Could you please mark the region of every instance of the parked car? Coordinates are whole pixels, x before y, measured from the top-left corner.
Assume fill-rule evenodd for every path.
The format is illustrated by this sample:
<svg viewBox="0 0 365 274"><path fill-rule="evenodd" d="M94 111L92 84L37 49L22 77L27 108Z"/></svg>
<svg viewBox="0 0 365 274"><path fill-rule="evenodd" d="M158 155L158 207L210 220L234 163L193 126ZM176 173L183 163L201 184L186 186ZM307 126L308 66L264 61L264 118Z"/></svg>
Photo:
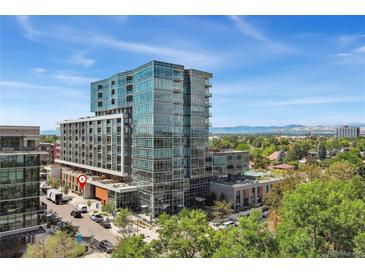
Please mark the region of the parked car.
<svg viewBox="0 0 365 274"><path fill-rule="evenodd" d="M96 222L99 223L104 220L103 216L99 214L94 214L90 217L91 219L92 220Z"/></svg>
<svg viewBox="0 0 365 274"><path fill-rule="evenodd" d="M113 246L111 242L107 240L103 240L99 242L99 244L98 249L103 252L110 253L113 251Z"/></svg>
<svg viewBox="0 0 365 274"><path fill-rule="evenodd" d="M103 220L98 223L103 227L107 229L111 228L111 222L108 220Z"/></svg>
<svg viewBox="0 0 365 274"><path fill-rule="evenodd" d="M264 211L262 215L263 218L267 218L269 215L269 211Z"/></svg>
<svg viewBox="0 0 365 274"><path fill-rule="evenodd" d="M88 212L88 208L87 205L81 204L80 204L75 207L83 213L87 213Z"/></svg>
<svg viewBox="0 0 365 274"><path fill-rule="evenodd" d="M62 198L62 202L65 203L69 202L71 199L70 197L64 194L63 194Z"/></svg>
<svg viewBox="0 0 365 274"><path fill-rule="evenodd" d="M82 216L81 211L77 210L72 210L71 212L71 216L73 216L75 218L82 218Z"/></svg>

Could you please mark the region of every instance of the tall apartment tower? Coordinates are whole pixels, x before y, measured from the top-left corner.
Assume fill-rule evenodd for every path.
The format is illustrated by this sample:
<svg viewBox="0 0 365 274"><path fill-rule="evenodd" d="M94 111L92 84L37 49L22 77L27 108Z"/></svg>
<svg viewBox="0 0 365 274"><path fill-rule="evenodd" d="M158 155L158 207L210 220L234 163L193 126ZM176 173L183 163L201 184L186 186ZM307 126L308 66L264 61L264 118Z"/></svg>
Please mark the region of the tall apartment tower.
<svg viewBox="0 0 365 274"><path fill-rule="evenodd" d="M212 95L210 91L210 78L213 78L211 73L190 69L184 71L184 146L185 168L185 177L188 178L187 185L187 191L185 191L185 206L191 206L195 205L196 200L202 200L209 195L209 180L212 175L212 170L207 169L207 163L209 166L209 159L207 162L209 139L209 117L211 116L210 109L211 105L210 98Z"/></svg>
<svg viewBox="0 0 365 274"><path fill-rule="evenodd" d="M190 178L200 178L205 176L205 168L204 163L208 148L210 83L211 73L191 69L187 70L181 65L152 61L135 69L116 74L106 79L91 83L91 110L97 116L71 121L65 121L61 123L61 158L58 162L63 164L118 176L120 180L127 182L137 187L140 207L151 215L155 216L162 212L176 213L190 200L189 195L201 195L189 191L190 185Z"/></svg>
<svg viewBox="0 0 365 274"><path fill-rule="evenodd" d="M43 231L40 227L40 214L45 209L40 205L39 196L39 188L40 154L47 154L36 149L39 144L39 127L25 126L0 126L0 257L15 257L21 255L21 250L28 243L33 241L36 234Z"/></svg>
<svg viewBox="0 0 365 274"><path fill-rule="evenodd" d="M356 139L357 138L360 136L360 128L358 127L354 127L344 126L342 127L336 128L336 135L337 139L344 138Z"/></svg>

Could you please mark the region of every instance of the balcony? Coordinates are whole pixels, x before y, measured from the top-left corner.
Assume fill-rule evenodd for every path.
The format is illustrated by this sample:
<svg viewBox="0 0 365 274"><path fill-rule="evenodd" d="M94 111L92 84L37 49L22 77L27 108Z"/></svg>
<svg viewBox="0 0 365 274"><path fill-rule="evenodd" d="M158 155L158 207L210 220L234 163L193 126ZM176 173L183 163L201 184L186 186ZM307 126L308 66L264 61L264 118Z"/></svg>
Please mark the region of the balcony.
<svg viewBox="0 0 365 274"><path fill-rule="evenodd" d="M173 79L174 82L182 82L183 80L183 78L181 77L174 76Z"/></svg>
<svg viewBox="0 0 365 274"><path fill-rule="evenodd" d="M205 97L207 98L212 97L212 93L208 91L208 92L205 93Z"/></svg>

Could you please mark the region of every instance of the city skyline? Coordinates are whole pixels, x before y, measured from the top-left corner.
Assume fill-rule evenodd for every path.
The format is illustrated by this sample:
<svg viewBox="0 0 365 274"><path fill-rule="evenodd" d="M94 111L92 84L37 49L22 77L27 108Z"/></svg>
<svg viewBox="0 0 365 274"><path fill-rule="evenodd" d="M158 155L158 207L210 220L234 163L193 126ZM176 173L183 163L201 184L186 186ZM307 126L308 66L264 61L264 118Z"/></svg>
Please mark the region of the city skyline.
<svg viewBox="0 0 365 274"><path fill-rule="evenodd" d="M1 17L1 33L3 38L1 44L2 65L0 84L2 89L0 124L39 124L42 130L56 129L56 123L66 119L89 116L89 83L151 60L158 60L187 65L194 68L213 72L212 102L214 106L212 121L213 127L246 125L325 124L343 124L365 121L364 94L365 34L361 28L365 18L353 16L162 16L80 16L12 17ZM63 111L55 111L59 106Z"/></svg>

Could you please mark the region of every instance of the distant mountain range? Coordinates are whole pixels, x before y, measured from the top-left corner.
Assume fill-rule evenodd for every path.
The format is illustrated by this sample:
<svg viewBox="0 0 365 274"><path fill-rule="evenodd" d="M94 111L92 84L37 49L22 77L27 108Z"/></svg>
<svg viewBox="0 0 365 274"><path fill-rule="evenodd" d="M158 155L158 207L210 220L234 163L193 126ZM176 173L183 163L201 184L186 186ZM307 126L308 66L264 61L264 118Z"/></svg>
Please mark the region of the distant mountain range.
<svg viewBox="0 0 365 274"><path fill-rule="evenodd" d="M214 127L210 128L210 133L213 134L280 134L295 135L316 134L335 134L337 126L338 127L342 125L329 125L325 126L321 125L313 126L308 126L297 124L289 124L291 125L280 126L253 126L243 125L231 127ZM41 135L55 135L59 136L60 132L56 130L45 130L41 131ZM360 127L362 134L365 134L365 123L350 123L349 126L353 126Z"/></svg>
<svg viewBox="0 0 365 274"><path fill-rule="evenodd" d="M291 125L280 126L282 127L276 126L250 126L244 125L232 127L214 127L210 128L210 133L213 134L275 134L300 135L309 134L307 133L314 134L335 134L337 125L329 126L324 126L320 125L316 126L306 126L298 124L289 124ZM365 123L351 123L350 126L360 127L362 133L365 132Z"/></svg>

